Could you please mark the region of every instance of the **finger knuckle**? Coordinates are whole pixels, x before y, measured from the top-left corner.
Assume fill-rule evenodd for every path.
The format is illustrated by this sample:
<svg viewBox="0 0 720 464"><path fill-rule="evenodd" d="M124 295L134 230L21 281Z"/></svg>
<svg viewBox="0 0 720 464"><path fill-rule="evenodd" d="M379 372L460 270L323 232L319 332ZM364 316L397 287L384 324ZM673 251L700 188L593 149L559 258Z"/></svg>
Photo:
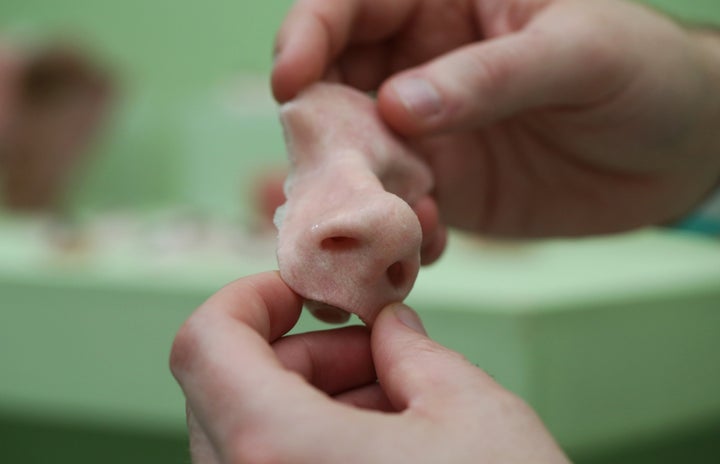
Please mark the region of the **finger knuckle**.
<svg viewBox="0 0 720 464"><path fill-rule="evenodd" d="M468 76L474 81L474 85L483 95L487 92L496 92L502 90L504 84L512 77L510 65L507 55L489 53L484 49L480 47L474 47L467 50L469 70Z"/></svg>
<svg viewBox="0 0 720 464"><path fill-rule="evenodd" d="M398 368L407 370L410 375L415 373L418 361L434 365L440 363L443 365L455 365L468 362L462 354L446 348L427 338L414 340L405 347L405 352L414 353L412 357L402 360Z"/></svg>

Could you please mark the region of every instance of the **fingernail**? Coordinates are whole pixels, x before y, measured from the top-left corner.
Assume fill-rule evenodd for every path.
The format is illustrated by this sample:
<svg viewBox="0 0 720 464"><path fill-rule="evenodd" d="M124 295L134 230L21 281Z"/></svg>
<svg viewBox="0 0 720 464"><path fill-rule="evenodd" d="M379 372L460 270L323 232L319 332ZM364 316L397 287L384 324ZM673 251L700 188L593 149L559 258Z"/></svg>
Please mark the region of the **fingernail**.
<svg viewBox="0 0 720 464"><path fill-rule="evenodd" d="M424 335L428 335L417 313L404 304L397 304L392 308L397 318L405 325L415 331Z"/></svg>
<svg viewBox="0 0 720 464"><path fill-rule="evenodd" d="M406 77L395 82L393 86L400 100L409 112L420 118L427 118L437 114L442 110L442 104L440 95L434 86L425 79L417 77Z"/></svg>

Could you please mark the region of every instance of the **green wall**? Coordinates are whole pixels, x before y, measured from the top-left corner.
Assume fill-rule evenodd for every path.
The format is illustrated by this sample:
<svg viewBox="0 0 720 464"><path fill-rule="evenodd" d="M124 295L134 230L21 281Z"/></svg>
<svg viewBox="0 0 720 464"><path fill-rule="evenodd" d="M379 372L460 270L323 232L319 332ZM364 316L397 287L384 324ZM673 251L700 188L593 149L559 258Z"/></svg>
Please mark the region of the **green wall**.
<svg viewBox="0 0 720 464"><path fill-rule="evenodd" d="M258 166L282 163L285 158L281 132L276 120L265 77L270 68L273 35L292 0L251 1L247 0L217 0L206 2L187 0L136 0L114 1L88 0L3 0L0 4L0 34L25 41L41 42L58 37L67 37L90 49L115 72L118 94L117 102L108 129L94 150L96 154L83 174L70 201L73 210L90 210L120 207L183 205L202 211L240 216L247 214L246 191ZM687 20L720 23L720 3L716 0L647 0L651 3ZM257 76L252 92L262 93L265 99L258 108L248 108L241 114L223 104L224 93L231 91L233 77L248 74Z"/></svg>
<svg viewBox="0 0 720 464"><path fill-rule="evenodd" d="M204 189L211 200L203 200L220 210L232 208L234 199L242 196L241 188L230 183L242 184L263 156L269 156L268 162L278 163L285 158L281 134L274 113L260 115L251 120L228 111L221 105L219 94L229 88L236 75L266 75L271 65L273 36L291 0L254 1L242 0L216 0L205 2L182 0L135 0L113 1L87 0L1 0L0 5L0 35L26 43L41 43L59 38L69 39L88 49L114 72L117 100L108 129L95 148L95 154L74 193L72 203L79 209L117 207L156 206L188 201L187 186L193 179L191 159L204 159L217 166L217 173L205 173L205 177L219 176ZM263 85L257 89L269 96L268 85ZM231 178L230 172L240 172L237 180Z"/></svg>

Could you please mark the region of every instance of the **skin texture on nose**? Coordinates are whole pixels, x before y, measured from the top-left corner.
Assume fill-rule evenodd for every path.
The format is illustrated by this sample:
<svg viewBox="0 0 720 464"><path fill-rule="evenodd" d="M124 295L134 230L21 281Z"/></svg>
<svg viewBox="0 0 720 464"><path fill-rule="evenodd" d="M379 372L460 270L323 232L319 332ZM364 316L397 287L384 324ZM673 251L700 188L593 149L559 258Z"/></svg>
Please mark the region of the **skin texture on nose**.
<svg viewBox="0 0 720 464"><path fill-rule="evenodd" d="M280 109L292 168L285 185L286 203L277 211L275 221L279 230L277 255L281 276L290 287L306 299L327 304L358 315L365 322L371 324L378 312L387 304L403 300L411 290L418 273L423 239L421 220L412 207L431 192L433 184L430 169L386 128L377 115L375 101L360 92L338 84L317 83Z"/></svg>

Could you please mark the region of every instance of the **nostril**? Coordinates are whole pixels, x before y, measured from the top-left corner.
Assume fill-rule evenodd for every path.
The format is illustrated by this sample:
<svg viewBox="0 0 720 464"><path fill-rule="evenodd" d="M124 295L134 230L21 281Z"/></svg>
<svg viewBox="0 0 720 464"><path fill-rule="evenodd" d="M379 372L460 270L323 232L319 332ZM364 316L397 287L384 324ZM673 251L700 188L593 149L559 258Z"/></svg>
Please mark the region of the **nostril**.
<svg viewBox="0 0 720 464"><path fill-rule="evenodd" d="M333 324L339 324L347 322L351 316L350 313L328 304L310 300L306 300L305 307L318 319L325 322Z"/></svg>
<svg viewBox="0 0 720 464"><path fill-rule="evenodd" d="M328 251L349 251L360 247L360 241L354 238L345 236L334 236L322 240L320 245L321 249Z"/></svg>
<svg viewBox="0 0 720 464"><path fill-rule="evenodd" d="M406 273L402 262L398 261L393 264L387 268L386 274L391 285L395 288L400 288L404 286L406 282Z"/></svg>

